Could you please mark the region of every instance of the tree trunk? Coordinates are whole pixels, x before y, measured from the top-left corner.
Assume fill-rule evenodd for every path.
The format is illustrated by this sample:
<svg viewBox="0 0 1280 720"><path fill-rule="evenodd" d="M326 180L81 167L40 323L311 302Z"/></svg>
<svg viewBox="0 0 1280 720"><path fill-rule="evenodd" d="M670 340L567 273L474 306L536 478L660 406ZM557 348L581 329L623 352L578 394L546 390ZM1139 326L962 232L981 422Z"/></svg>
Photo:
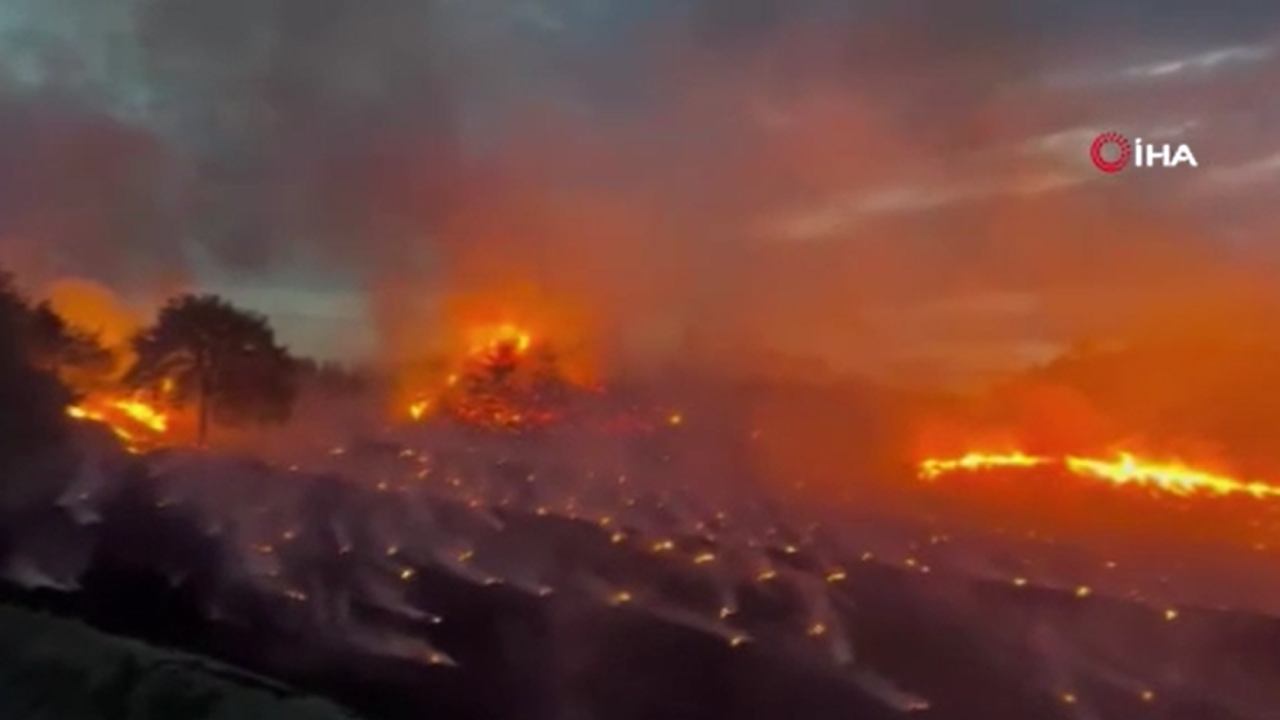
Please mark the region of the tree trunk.
<svg viewBox="0 0 1280 720"><path fill-rule="evenodd" d="M206 357L200 356L197 363L198 385L197 410L198 414L197 423L197 446L202 449L206 448L210 426L212 385L211 368L212 363Z"/></svg>
<svg viewBox="0 0 1280 720"><path fill-rule="evenodd" d="M202 449L206 447L209 428L209 417L210 413L209 392L208 382L202 376L197 400L198 404L197 446Z"/></svg>

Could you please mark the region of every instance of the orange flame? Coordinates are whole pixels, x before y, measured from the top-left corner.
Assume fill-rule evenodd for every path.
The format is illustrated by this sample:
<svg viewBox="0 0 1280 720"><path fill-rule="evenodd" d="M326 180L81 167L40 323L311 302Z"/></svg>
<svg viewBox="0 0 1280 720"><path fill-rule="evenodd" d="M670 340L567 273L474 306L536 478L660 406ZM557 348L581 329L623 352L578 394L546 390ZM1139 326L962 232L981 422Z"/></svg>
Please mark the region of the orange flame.
<svg viewBox="0 0 1280 720"><path fill-rule="evenodd" d="M503 323L498 325L482 326L472 329L469 334L470 354L474 356L489 354L506 350L514 352L521 355L527 352L533 344L533 337L530 332L512 323Z"/></svg>
<svg viewBox="0 0 1280 720"><path fill-rule="evenodd" d="M1001 468L1029 468L1047 464L1051 462L1049 458L1033 456L1018 452L1001 454L993 453L971 452L957 458L943 459L926 459L920 463L919 473L922 478L932 480L947 474L965 471L976 471Z"/></svg>
<svg viewBox="0 0 1280 720"><path fill-rule="evenodd" d="M168 416L155 408L141 401L129 399L113 401L110 406L120 411L133 420L146 426L156 433L166 433L169 426Z"/></svg>
<svg viewBox="0 0 1280 720"><path fill-rule="evenodd" d="M948 475L1000 469L1028 469L1038 467L1056 467L1076 476L1108 483L1114 486L1136 486L1154 489L1177 496L1213 495L1217 496L1246 495L1258 498L1280 497L1280 486L1260 481L1248 481L1206 471L1178 462L1160 462L1141 459L1132 453L1122 452L1110 459L1070 455L1058 457L1029 455L1021 452L997 453L972 452L956 458L931 458L920 462L918 470L921 479L935 480Z"/></svg>
<svg viewBox="0 0 1280 720"><path fill-rule="evenodd" d="M465 334L467 351L465 356L456 361L458 371L448 375L443 385L433 393L416 395L407 404L407 414L414 421L424 420L435 411L447 405L457 414L468 421L481 424L516 425L535 419L536 413L527 414L516 407L499 407L465 401L449 403L449 394L461 381L461 373L471 369L521 361L535 344L534 334L528 329L514 323L505 322L471 327Z"/></svg>
<svg viewBox="0 0 1280 720"><path fill-rule="evenodd" d="M1196 469L1177 462L1158 463L1140 460L1131 454L1121 452L1116 459L1108 461L1079 457L1069 457L1065 459L1066 468L1077 475L1093 477L1119 485L1133 485L1153 487L1176 495L1187 496L1198 494L1225 495L1235 495L1244 494L1259 498L1280 496L1280 487L1259 481L1245 481Z"/></svg>
<svg viewBox="0 0 1280 720"><path fill-rule="evenodd" d="M107 426L132 451L137 452L153 444L170 430L170 418L166 413L136 397L91 399L82 404L68 407L65 413L74 419L100 423Z"/></svg>
<svg viewBox="0 0 1280 720"><path fill-rule="evenodd" d="M429 400L420 400L414 402L409 405L408 412L411 418L416 421L423 419L431 408L433 403Z"/></svg>

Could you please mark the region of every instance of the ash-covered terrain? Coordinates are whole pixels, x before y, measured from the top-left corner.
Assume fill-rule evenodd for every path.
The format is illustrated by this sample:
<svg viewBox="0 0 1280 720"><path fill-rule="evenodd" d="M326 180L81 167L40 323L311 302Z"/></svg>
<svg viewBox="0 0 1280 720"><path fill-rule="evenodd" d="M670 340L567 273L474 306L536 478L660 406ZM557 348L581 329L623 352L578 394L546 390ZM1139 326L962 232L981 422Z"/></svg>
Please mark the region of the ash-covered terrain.
<svg viewBox="0 0 1280 720"><path fill-rule="evenodd" d="M418 425L337 449L311 466L283 466L178 448L135 457L119 449L97 427L85 426L66 481L40 484L4 524L4 570L10 599L84 618L102 628L219 657L344 703L369 717L521 718L887 718L913 713L940 718L1268 718L1279 705L1280 655L1273 649L1280 623L1261 613L1158 604L1136 597L971 572L975 555L995 566L1002 552L1061 560L1071 549L1019 546L998 537L942 538L928 527L873 514L822 517L793 508L747 476L724 482L672 481L674 459L661 435L632 440L615 452L571 455L557 438L483 436Z"/></svg>

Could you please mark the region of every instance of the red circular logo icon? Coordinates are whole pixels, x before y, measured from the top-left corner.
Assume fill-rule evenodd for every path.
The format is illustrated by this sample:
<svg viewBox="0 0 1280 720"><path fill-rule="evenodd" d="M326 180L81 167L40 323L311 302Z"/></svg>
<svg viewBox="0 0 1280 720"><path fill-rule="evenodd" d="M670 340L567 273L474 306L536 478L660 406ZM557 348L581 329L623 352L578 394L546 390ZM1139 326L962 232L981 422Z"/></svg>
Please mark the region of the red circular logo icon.
<svg viewBox="0 0 1280 720"><path fill-rule="evenodd" d="M1110 174L1118 173L1128 165L1132 157L1132 146L1128 139L1116 132L1106 132L1099 135L1094 139L1090 148L1090 158L1095 167L1101 171ZM1115 157L1109 159L1103 155L1105 150L1111 147L1116 147Z"/></svg>

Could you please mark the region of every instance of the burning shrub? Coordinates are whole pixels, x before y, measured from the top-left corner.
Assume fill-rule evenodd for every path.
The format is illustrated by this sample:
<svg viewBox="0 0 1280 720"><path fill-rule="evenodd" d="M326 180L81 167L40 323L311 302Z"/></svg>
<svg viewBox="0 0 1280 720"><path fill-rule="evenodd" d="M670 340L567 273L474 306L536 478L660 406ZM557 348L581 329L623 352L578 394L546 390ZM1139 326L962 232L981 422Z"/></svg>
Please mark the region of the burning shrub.
<svg viewBox="0 0 1280 720"><path fill-rule="evenodd" d="M561 370L554 351L545 342L535 342L531 335L513 326L500 326L485 334L473 347L457 373L451 376L446 390L439 399L441 409L451 418L469 426L492 430L527 431L546 426L564 417L573 388Z"/></svg>
<svg viewBox="0 0 1280 720"><path fill-rule="evenodd" d="M408 407L410 417L419 421L433 418L449 420L464 427L485 432L526 433L569 425L594 429L609 434L647 434L659 428L681 425L680 413L651 407L619 386L609 388L576 378L550 341L539 338L516 326L508 324L476 328L471 334L472 341L461 361L453 365L441 391L420 397Z"/></svg>

